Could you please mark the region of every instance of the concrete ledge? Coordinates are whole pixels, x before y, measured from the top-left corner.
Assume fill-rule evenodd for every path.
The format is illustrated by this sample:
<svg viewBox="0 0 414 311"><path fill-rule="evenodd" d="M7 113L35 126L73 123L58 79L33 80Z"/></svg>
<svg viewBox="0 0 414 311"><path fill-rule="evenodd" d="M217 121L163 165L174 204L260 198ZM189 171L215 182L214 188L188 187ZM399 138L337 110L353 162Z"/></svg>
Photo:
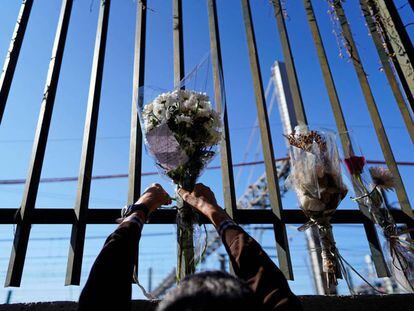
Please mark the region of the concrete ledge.
<svg viewBox="0 0 414 311"><path fill-rule="evenodd" d="M371 310L380 311L400 311L413 310L414 302L414 294L407 294L403 295L396 295L374 296L370 295L350 296L299 296L303 303L304 311L346 311L344 310L361 311ZM53 311L57 310L66 311L75 311L77 308L77 302L42 302L38 303L0 305L0 311ZM132 310L147 311L151 311L155 310L157 303L144 300L134 300Z"/></svg>
<svg viewBox="0 0 414 311"><path fill-rule="evenodd" d="M414 302L414 294L399 294L397 295L382 295L384 296L372 295L346 296L300 296L305 311L343 311L347 310L358 311L365 311L369 310L382 311L404 311L413 310Z"/></svg>

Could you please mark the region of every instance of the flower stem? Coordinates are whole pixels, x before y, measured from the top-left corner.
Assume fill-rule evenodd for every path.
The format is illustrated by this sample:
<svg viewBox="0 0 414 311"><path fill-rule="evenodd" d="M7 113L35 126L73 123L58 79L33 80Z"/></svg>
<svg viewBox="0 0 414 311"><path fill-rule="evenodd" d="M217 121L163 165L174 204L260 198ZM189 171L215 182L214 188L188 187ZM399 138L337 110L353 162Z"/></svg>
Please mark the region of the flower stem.
<svg viewBox="0 0 414 311"><path fill-rule="evenodd" d="M184 202L181 197L177 195L176 199L178 212L177 213L177 232L178 250L177 273L177 280L178 282L186 276L194 273L195 271L194 249L193 238L193 233L194 213L191 206Z"/></svg>

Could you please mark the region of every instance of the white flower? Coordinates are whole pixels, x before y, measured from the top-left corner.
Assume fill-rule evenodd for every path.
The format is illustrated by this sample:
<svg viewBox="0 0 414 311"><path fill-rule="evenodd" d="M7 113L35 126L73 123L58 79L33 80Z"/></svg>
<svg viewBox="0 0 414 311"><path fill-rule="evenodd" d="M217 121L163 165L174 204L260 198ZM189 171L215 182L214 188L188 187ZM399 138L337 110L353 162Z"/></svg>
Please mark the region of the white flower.
<svg viewBox="0 0 414 311"><path fill-rule="evenodd" d="M171 92L163 93L158 96L151 102L143 107L142 115L145 131L147 132L168 121L177 124L185 124L187 128L197 131L198 127L202 126L207 130L208 134L204 137L198 137L196 144L187 137L183 137L183 133L174 133L183 144L182 148L188 153L194 152L197 145L197 149L201 146L209 147L218 144L222 137L221 129L222 125L220 115L214 110L207 94L188 90L177 89ZM199 118L206 118L207 120L199 124L195 121Z"/></svg>
<svg viewBox="0 0 414 311"><path fill-rule="evenodd" d="M154 105L152 101L151 103L148 104L144 107L143 112L146 114L148 114L152 112L153 110Z"/></svg>
<svg viewBox="0 0 414 311"><path fill-rule="evenodd" d="M217 128L221 128L222 126L222 121L219 114L214 110L211 111L212 127Z"/></svg>
<svg viewBox="0 0 414 311"><path fill-rule="evenodd" d="M198 109L207 110L205 111L210 111L212 110L212 106L209 100L207 99L208 100L203 99L205 98L199 97L197 98L199 102L198 103Z"/></svg>
<svg viewBox="0 0 414 311"><path fill-rule="evenodd" d="M149 117L144 120L145 133L146 132L148 132L154 128L157 122L154 118Z"/></svg>
<svg viewBox="0 0 414 311"><path fill-rule="evenodd" d="M146 133L153 129L153 127L151 123L149 122L145 122L145 131Z"/></svg>
<svg viewBox="0 0 414 311"><path fill-rule="evenodd" d="M167 109L165 113L165 116L168 121L170 119L172 115L172 111L169 109Z"/></svg>
<svg viewBox="0 0 414 311"><path fill-rule="evenodd" d="M209 129L209 134L210 138L207 143L208 146L213 146L217 144L221 141L222 135L222 133L221 132L216 130L212 128Z"/></svg>
<svg viewBox="0 0 414 311"><path fill-rule="evenodd" d="M179 89L177 89L170 93L169 92L170 97L174 98L174 100L183 103L186 99L187 101L193 92L191 91Z"/></svg>
<svg viewBox="0 0 414 311"><path fill-rule="evenodd" d="M210 118L211 116L211 112L207 110L203 109L198 109L196 113L197 117L205 117Z"/></svg>
<svg viewBox="0 0 414 311"><path fill-rule="evenodd" d="M183 112L192 111L195 106L194 102L190 99L183 101L181 105L180 106L180 107Z"/></svg>
<svg viewBox="0 0 414 311"><path fill-rule="evenodd" d="M160 120L164 119L166 110L164 106L162 104L158 104L154 106L153 113L156 118Z"/></svg>
<svg viewBox="0 0 414 311"><path fill-rule="evenodd" d="M188 116L182 115L177 115L176 118L177 123L184 122L188 124L186 125L190 125L192 122L192 118Z"/></svg>

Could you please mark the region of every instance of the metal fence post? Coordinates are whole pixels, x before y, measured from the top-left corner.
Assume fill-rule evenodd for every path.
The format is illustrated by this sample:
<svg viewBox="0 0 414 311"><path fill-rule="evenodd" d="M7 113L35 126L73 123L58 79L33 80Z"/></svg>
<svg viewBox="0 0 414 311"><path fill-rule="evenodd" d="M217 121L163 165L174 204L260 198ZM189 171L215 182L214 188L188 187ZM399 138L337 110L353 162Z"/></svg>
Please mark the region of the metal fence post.
<svg viewBox="0 0 414 311"><path fill-rule="evenodd" d="M129 168L128 200L127 204L134 204L140 195L141 183L141 172L142 150L142 136L141 129L138 117L137 105L142 105L143 95L143 91L139 89L144 85L145 67L146 32L146 17L147 11L146 4L147 0L141 0L137 2L136 22L135 35L134 68L133 79L133 92L131 112L131 130L130 145Z"/></svg>
<svg viewBox="0 0 414 311"><path fill-rule="evenodd" d="M37 196L40 179L48 136L60 71L72 7L73 0L63 0L52 52L52 56L50 62L37 126L32 150L32 154L29 165L28 176L26 180L22 201L20 208L16 214L18 217L18 222L6 278L5 286L18 286L20 285L32 222L32 215L35 209L35 204Z"/></svg>
<svg viewBox="0 0 414 311"><path fill-rule="evenodd" d="M242 8L247 40L250 64L254 87L262 145L265 162L266 174L269 194L272 211L275 216L274 228L279 264L281 270L288 279L293 280L293 274L286 230L286 227L282 219L282 214L283 210L278 181L273 148L267 111L264 95L262 81L254 31L251 14L250 4L248 0L241 0Z"/></svg>
<svg viewBox="0 0 414 311"><path fill-rule="evenodd" d="M271 0L274 8L274 13L277 23L277 27L284 57L289 84L292 94L293 103L296 116L298 123L302 123L307 124L307 120L305 112L302 98L297 77L296 70L291 49L287 31L280 0Z"/></svg>
<svg viewBox="0 0 414 311"><path fill-rule="evenodd" d="M184 86L179 84L184 77L184 59L183 34L182 0L173 0L173 34L174 66L174 86L177 87L184 88ZM177 266L183 263L185 269L177 268L179 274L177 279L181 279L195 272L193 271L194 265L194 256L193 233L192 229L188 229L187 236L179 226L177 228L177 242L178 251ZM177 202L177 207L192 209L192 207L188 206L183 200L179 199ZM180 247L183 247L186 251L182 251Z"/></svg>
<svg viewBox="0 0 414 311"><path fill-rule="evenodd" d="M225 208L228 214L233 218L237 212L236 199L235 195L232 158L230 143L230 137L227 113L227 106L225 94L224 78L222 68L222 62L219 31L217 15L216 0L207 0L209 24L211 56L212 60L215 98L215 102L217 106L217 110L223 114L223 139L220 146L222 174L224 201Z"/></svg>
<svg viewBox="0 0 414 311"><path fill-rule="evenodd" d="M101 91L107 34L110 6L110 0L101 0L95 44L90 83L82 149L76 201L74 208L76 215L76 222L72 227L71 238L68 259L66 279L66 285L79 285L82 265L84 244L86 229L86 221L89 203L89 199L95 146Z"/></svg>
<svg viewBox="0 0 414 311"><path fill-rule="evenodd" d="M29 19L30 14L33 3L33 0L24 0L21 6L18 17L13 34L8 51L3 68L0 78L0 125L1 123L9 93L17 63L24 37Z"/></svg>
<svg viewBox="0 0 414 311"><path fill-rule="evenodd" d="M397 9L393 1L385 0L373 0L378 11L378 16L381 20L382 26L392 48L394 53L394 61L398 63L401 73L400 80L403 80L407 83L411 97L414 97L414 48L409 36L400 17ZM414 111L413 105L412 107L413 111Z"/></svg>

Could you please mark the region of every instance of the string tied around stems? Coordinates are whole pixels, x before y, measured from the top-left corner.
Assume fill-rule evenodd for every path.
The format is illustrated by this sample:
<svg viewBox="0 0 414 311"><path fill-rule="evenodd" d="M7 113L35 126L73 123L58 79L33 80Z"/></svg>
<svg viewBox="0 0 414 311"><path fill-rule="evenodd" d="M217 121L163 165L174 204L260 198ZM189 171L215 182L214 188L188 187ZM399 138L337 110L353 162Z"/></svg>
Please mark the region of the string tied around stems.
<svg viewBox="0 0 414 311"><path fill-rule="evenodd" d="M373 189L360 196L351 199L367 207L374 221L381 229L383 234L387 241L391 259L390 262L390 266L394 277L401 286L408 291L414 292L414 241L410 238L402 236L414 231L413 229L400 230L393 218L388 207L383 204L383 200L379 188L382 188L378 185L374 185Z"/></svg>
<svg viewBox="0 0 414 311"><path fill-rule="evenodd" d="M313 218L304 225L299 228L301 232L312 226L317 226L321 244L320 250L323 261L323 270L326 274L326 280L327 284L333 284L337 285L337 279L343 277L351 294L355 295L357 294L352 287L349 272L346 268L347 267L352 271L365 283L376 292L379 294L385 294L384 292L377 289L365 278L341 255L336 246L332 231L332 226L330 223L330 217L321 218Z"/></svg>

